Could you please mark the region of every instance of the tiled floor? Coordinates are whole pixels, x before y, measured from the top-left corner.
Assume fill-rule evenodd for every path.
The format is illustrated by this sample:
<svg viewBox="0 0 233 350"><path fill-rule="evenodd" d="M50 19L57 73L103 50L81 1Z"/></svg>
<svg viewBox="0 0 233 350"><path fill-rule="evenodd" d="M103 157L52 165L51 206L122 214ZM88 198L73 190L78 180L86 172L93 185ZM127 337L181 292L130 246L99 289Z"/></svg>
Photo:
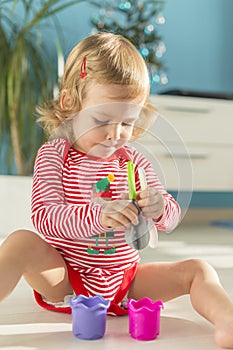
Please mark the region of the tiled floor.
<svg viewBox="0 0 233 350"><path fill-rule="evenodd" d="M72 335L71 316L46 311L38 307L34 302L30 288L22 280L10 297L0 304L0 348L10 350L58 349L110 350L119 349L126 350L148 349L165 350L169 349L190 350L212 350L219 349L213 342L213 327L193 310L187 296L179 298L165 304L165 308L161 313L161 334L156 340L147 342L132 340L128 333L128 317L108 317L105 337L95 341L86 341L77 339ZM193 257L205 259L217 269L225 288L233 300L233 230L205 225L193 226L181 225L172 235L160 234L159 247L155 250L148 248L143 251L141 255L143 261L162 260L175 260Z"/></svg>

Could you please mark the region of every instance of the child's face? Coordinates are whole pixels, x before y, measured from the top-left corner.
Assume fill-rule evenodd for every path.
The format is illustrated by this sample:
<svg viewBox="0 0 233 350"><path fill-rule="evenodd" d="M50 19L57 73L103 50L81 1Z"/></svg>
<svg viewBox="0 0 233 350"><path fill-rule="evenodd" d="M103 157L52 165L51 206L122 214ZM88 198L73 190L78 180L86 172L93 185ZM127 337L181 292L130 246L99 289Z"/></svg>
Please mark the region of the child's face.
<svg viewBox="0 0 233 350"><path fill-rule="evenodd" d="M122 98L124 95L124 87L116 85L105 85L93 84L89 89L86 97L83 102L82 109L75 118L74 122L75 146L78 149L93 156L103 158L111 156L115 151L121 147L131 138L134 125L139 116L144 101L139 99L125 100Z"/></svg>

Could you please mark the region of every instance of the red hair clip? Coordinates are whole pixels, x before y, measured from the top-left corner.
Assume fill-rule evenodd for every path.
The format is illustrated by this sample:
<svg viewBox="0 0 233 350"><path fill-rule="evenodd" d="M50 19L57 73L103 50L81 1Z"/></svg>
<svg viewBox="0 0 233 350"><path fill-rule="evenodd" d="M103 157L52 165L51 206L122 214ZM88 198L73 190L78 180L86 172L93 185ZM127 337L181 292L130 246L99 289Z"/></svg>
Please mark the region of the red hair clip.
<svg viewBox="0 0 233 350"><path fill-rule="evenodd" d="M86 77L87 73L86 68L86 55L83 59L80 69L80 76L82 79Z"/></svg>

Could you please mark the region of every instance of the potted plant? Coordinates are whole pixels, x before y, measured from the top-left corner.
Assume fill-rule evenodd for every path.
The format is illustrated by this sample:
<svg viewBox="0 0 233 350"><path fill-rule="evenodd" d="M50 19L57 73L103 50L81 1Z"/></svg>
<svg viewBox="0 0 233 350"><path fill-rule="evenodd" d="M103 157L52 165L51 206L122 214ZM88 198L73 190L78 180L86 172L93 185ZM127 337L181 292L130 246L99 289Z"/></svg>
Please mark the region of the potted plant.
<svg viewBox="0 0 233 350"><path fill-rule="evenodd" d="M71 5L81 2L77 0L68 1L54 0L42 0L38 1L28 0L7 0L1 1L0 12L0 129L1 149L1 160L11 173L15 173L19 175L26 175L31 174L35 157L36 151L43 141L43 136L41 130L36 126L35 119L35 108L38 103L45 98L46 100L52 97L54 87L57 81L57 68L54 62L54 53L49 46L45 44L41 38L41 30L42 26L48 18L52 18L55 30L58 37L60 27L56 25L57 21L54 15ZM23 16L16 16L19 11Z"/></svg>

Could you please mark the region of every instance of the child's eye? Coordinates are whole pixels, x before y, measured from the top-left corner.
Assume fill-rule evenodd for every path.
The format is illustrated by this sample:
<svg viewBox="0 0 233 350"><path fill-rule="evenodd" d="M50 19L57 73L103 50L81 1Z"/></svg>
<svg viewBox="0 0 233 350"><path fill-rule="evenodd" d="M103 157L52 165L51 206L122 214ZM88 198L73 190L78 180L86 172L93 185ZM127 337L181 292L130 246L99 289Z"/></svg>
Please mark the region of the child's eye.
<svg viewBox="0 0 233 350"><path fill-rule="evenodd" d="M122 122L122 126L128 126L129 127L133 126L133 123L131 122Z"/></svg>
<svg viewBox="0 0 233 350"><path fill-rule="evenodd" d="M95 118L94 119L95 123L99 125L105 125L109 123L109 121L107 120L102 120Z"/></svg>

